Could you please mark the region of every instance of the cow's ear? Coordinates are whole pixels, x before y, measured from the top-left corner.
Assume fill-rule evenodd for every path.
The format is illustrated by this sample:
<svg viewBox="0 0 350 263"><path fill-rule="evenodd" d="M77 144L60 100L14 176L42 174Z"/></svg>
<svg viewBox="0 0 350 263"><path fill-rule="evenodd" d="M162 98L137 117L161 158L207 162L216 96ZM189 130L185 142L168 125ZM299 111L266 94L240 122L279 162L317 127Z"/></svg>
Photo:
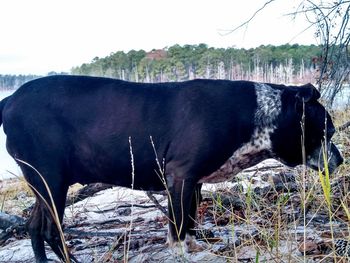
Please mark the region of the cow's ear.
<svg viewBox="0 0 350 263"><path fill-rule="evenodd" d="M320 93L311 83L304 85L297 88L298 90L296 96L297 99L302 102L306 102L304 103L314 100L318 100L320 97Z"/></svg>

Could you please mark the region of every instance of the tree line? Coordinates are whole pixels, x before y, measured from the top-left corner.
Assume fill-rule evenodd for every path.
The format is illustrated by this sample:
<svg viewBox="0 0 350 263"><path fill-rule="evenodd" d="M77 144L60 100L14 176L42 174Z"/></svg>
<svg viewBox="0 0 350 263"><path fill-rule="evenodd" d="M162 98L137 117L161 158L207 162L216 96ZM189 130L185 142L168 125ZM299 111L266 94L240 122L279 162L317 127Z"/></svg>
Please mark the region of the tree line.
<svg viewBox="0 0 350 263"><path fill-rule="evenodd" d="M103 58L96 57L89 63L85 63L79 66L72 68L71 73L82 75L105 76L131 81L144 82L180 81L197 78L226 79L232 80L240 79L280 83L297 83L314 82L316 77L322 51L321 46L311 45L300 45L296 44L292 45L288 44L279 46L270 45L247 49L239 48L217 48L209 47L205 44L191 45L184 45L182 46L177 44L163 49L155 49L149 52L142 50L132 50L128 52L120 51L114 52Z"/></svg>
<svg viewBox="0 0 350 263"><path fill-rule="evenodd" d="M11 90L19 88L20 86L29 81L42 77L45 77L42 75L37 75L31 74L25 75L19 74L21 75L4 74L0 74L0 90ZM46 76L57 75L66 75L70 73L68 72L59 72L51 71L46 74Z"/></svg>
<svg viewBox="0 0 350 263"><path fill-rule="evenodd" d="M51 72L47 75L60 74L71 74L80 75L103 76L138 82L149 82L182 81L197 78L222 79L237 80L237 79L289 84L315 83L325 99L331 106L336 95L350 82L347 63L342 63L343 67L336 66L339 60L335 55L337 50L343 50L341 45L334 45L332 54L325 56L325 50L328 46L288 44L278 46L264 45L254 48L246 49L233 47L229 48L212 48L205 44L191 45L176 45L161 49L154 49L148 52L143 50L117 51L103 58L96 57L90 62L72 68L70 73L61 73ZM0 75L0 89L16 89L25 82L41 76L31 75ZM347 69L346 72L341 70L342 68ZM334 78L340 74L340 78ZM350 55L349 49L346 54Z"/></svg>
<svg viewBox="0 0 350 263"><path fill-rule="evenodd" d="M0 89L3 90L7 90L16 89L26 82L41 77L37 75L4 75L0 74Z"/></svg>

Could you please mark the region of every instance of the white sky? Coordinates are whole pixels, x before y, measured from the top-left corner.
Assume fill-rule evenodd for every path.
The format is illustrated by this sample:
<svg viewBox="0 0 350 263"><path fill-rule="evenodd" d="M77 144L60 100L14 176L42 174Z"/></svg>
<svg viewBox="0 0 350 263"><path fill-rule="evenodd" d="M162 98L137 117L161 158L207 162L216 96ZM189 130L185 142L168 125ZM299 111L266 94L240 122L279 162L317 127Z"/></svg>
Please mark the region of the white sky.
<svg viewBox="0 0 350 263"><path fill-rule="evenodd" d="M195 0L95 0L0 0L0 74L46 74L50 71L69 72L72 67L80 65L85 62L89 62L96 56L103 57L120 50L127 51L132 49L149 51L154 48L162 48L176 44L195 44L204 43L214 47L241 47L248 48L266 44L278 45L287 43L316 44L313 29L309 30L299 35L308 25L301 15L296 21L289 17L283 15L293 10L300 1L292 0L277 0L272 3L251 22L248 27L223 37L219 30L233 29L247 19L268 0L217 0L213 1Z"/></svg>

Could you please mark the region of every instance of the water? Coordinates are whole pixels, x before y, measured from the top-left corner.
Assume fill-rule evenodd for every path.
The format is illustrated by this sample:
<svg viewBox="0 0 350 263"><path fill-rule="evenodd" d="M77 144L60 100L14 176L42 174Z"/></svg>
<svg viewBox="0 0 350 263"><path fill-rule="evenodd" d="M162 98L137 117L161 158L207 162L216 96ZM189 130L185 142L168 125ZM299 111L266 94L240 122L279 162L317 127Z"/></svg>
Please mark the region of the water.
<svg viewBox="0 0 350 263"><path fill-rule="evenodd" d="M334 101L333 106L336 109L343 109L350 106L350 85L346 85L340 93L338 93Z"/></svg>
<svg viewBox="0 0 350 263"><path fill-rule="evenodd" d="M8 153L6 149L6 136L4 133L3 128L1 125L0 132L0 180L1 180L14 177L14 174L18 176L21 176L22 174L19 168L19 167L14 160ZM0 91L0 100L12 94L14 92L12 91Z"/></svg>

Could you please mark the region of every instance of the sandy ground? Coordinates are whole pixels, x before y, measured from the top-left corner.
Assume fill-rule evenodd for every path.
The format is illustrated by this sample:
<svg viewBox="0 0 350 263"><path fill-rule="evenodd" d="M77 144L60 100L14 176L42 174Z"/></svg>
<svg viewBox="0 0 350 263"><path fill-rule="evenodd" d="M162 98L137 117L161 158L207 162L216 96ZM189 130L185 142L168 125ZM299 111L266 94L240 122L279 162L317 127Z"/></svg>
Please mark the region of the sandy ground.
<svg viewBox="0 0 350 263"><path fill-rule="evenodd" d="M198 231L209 231L213 237L198 242L207 245L208 249L197 253L184 253L179 249L169 249L166 243L168 224L167 218L153 203L144 192L117 187L98 192L93 196L67 207L65 211L64 228L66 242L71 252L82 262L148 262L207 262L211 263L232 262L334 262L327 249L326 244L332 235L336 238L347 238L349 234L347 217L340 209L335 207L334 218L331 226L327 214L324 209L320 187L316 187L312 192L315 198L309 204L309 211L306 215L305 224L300 219L300 189L296 170L291 170L272 160L268 160L255 167L250 168L237 175L234 182L215 184L204 184L202 191L204 199L199 208ZM14 237L7 240L0 250L0 262L34 262L34 257L28 236ZM21 190L14 198L3 203L3 210L13 214L21 215L23 209L31 205L35 200ZM338 190L350 185L350 180L344 177L337 181L345 183L333 189L335 204ZM162 206L167 207L167 197L159 194L154 195ZM0 191L6 187L15 187L11 180L0 181ZM305 239L307 246L307 253L303 254L300 244ZM46 250L49 258L58 260L48 246Z"/></svg>

